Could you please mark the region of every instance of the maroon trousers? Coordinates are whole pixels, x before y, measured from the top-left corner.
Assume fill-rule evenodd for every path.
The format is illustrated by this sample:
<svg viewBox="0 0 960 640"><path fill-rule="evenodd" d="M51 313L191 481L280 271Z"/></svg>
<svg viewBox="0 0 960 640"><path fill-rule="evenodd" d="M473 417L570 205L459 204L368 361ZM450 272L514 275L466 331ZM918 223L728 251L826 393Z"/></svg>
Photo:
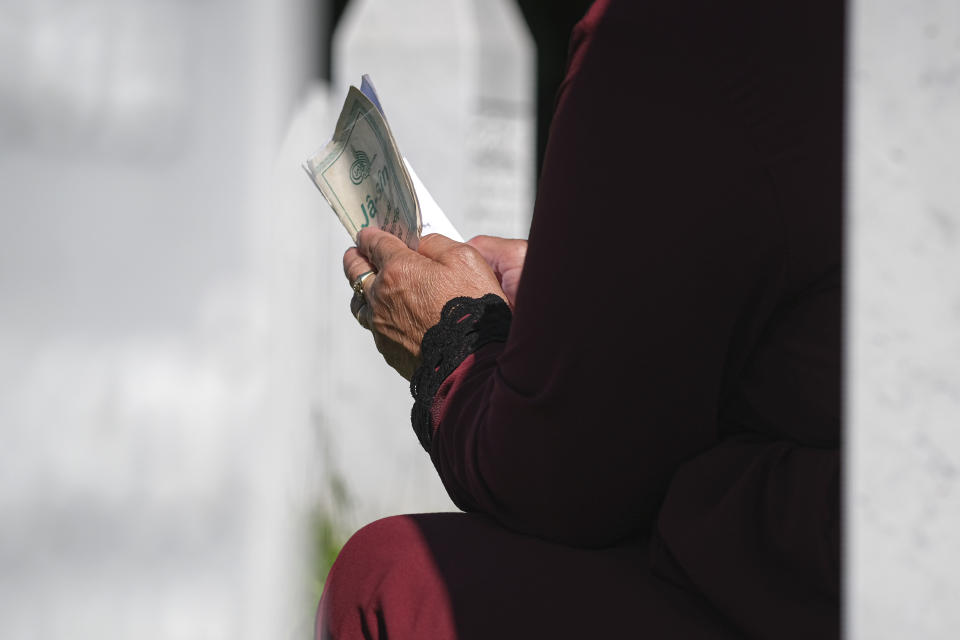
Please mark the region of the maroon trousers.
<svg viewBox="0 0 960 640"><path fill-rule="evenodd" d="M510 532L482 515L450 513L392 517L370 524L353 536L335 563L320 610L319 639L387 638L462 639L527 638L739 638L743 637L696 595L662 581L651 573L647 540L640 539L602 550L578 549Z"/></svg>
<svg viewBox="0 0 960 640"><path fill-rule="evenodd" d="M489 343L464 361L442 384L433 403L431 458L450 496L466 514L399 517L374 523L353 537L335 564L320 606L320 638L443 638L598 637L823 639L839 636L843 99L844 6L834 0L776 3L761 0L598 0L574 30L568 74L559 95L542 174L525 265L507 343Z"/></svg>

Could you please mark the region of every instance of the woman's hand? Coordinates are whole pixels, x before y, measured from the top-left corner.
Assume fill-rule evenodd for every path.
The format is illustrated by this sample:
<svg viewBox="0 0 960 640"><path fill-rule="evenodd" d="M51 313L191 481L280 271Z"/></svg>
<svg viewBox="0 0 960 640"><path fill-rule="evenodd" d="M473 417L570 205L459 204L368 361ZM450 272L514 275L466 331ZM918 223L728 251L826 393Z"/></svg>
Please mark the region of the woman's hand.
<svg viewBox="0 0 960 640"><path fill-rule="evenodd" d="M491 236L480 235L468 240L468 244L477 249L493 270L512 309L514 305L527 250L527 241L520 239L508 239Z"/></svg>
<svg viewBox="0 0 960 640"><path fill-rule="evenodd" d="M490 292L507 299L490 264L478 250L438 234L427 235L421 239L417 251L413 251L395 236L377 228L366 228L359 233L357 247L348 249L343 258L344 272L351 283L367 271L374 271L375 275L365 278L363 285L364 299L355 296L351 303L351 310L363 326L372 331L376 345L388 364L409 380L419 363L421 342L425 331L438 322L444 304L454 297L463 296L478 298Z"/></svg>

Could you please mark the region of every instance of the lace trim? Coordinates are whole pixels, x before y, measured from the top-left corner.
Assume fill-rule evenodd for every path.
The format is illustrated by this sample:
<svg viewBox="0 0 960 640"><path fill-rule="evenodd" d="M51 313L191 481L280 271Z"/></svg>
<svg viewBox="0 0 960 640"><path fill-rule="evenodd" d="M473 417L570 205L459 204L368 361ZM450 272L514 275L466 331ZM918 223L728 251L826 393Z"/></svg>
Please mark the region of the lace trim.
<svg viewBox="0 0 960 640"><path fill-rule="evenodd" d="M433 432L431 414L434 397L444 380L470 355L487 343L507 341L512 315L510 307L496 294L487 294L480 298L456 297L447 302L442 309L440 321L425 332L421 347L422 363L412 376L410 388L415 401L411 414L413 428L422 446L430 453Z"/></svg>

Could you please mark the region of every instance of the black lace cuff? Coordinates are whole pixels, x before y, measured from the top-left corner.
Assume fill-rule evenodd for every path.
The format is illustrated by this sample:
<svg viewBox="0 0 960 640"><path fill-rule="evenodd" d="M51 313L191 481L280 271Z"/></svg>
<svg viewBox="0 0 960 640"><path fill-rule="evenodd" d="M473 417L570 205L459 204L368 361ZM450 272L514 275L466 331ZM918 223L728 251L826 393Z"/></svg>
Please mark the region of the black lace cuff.
<svg viewBox="0 0 960 640"><path fill-rule="evenodd" d="M442 383L468 356L489 342L506 341L512 318L511 309L498 295L487 294L480 298L457 297L447 302L442 309L440 321L425 332L421 345L422 363L411 378L411 392L415 401L413 407L411 417L414 430L422 446L430 453L433 430L431 422L431 410L434 398Z"/></svg>

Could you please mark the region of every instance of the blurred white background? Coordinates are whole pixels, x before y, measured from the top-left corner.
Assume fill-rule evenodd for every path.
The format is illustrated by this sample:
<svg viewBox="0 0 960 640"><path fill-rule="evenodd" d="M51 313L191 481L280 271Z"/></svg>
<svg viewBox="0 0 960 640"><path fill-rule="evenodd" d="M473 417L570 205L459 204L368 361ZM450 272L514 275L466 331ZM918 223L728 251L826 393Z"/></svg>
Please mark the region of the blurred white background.
<svg viewBox="0 0 960 640"><path fill-rule="evenodd" d="M330 137L346 84L372 73L402 149L463 235L485 232L524 235L532 196L532 40L508 0L354 0L334 41L334 89L319 81L328 4L321 0L0 0L0 638L306 638L312 633L316 532L330 526L330 545L374 518L395 513L452 508L409 425L410 398L405 382L383 365L369 337L354 324L339 260L349 238L298 165ZM952 638L960 624L960 519L960 292L960 183L955 179L960 133L960 12L948 0L853 2L850 89L850 219L848 564L848 635L857 638ZM473 183L448 154L461 146L480 168Z"/></svg>
<svg viewBox="0 0 960 640"><path fill-rule="evenodd" d="M299 165L330 138L345 90L333 92L321 81L328 3L308 0L111 0L2 2L0 6L0 501L0 638L310 638L316 597L318 539L331 548L364 523L393 513L453 508L409 424L411 400L406 382L384 365L372 342L348 312L350 292L339 263L350 239ZM419 15L419 33L380 33L380 62L370 65L404 151L444 196L449 214L460 227L517 235L529 224L533 187L533 43L512 0L460 0L453 2L379 2L381 12ZM438 144L461 146L482 160L498 150L511 171L490 164L470 197L462 198L461 165L433 157ZM360 21L376 2L356 0L345 18L340 59L373 50ZM402 51L409 62L425 54L424 46L448 73L382 62ZM439 50L421 36L444 31L455 17L462 39L446 39ZM496 56L516 60L512 73L479 75ZM499 218L478 225L479 207L493 195ZM513 22L480 23L493 9ZM469 137L479 118L486 118L483 138Z"/></svg>
<svg viewBox="0 0 960 640"><path fill-rule="evenodd" d="M316 8L305 0L267 2L210 0L42 0L0 3L0 448L0 638L222 638L309 637L312 611L302 505L311 499L308 432L287 416L295 411L287 372L278 356L287 338L275 330L289 311L277 303L275 253L268 207L271 169L290 110L308 75Z"/></svg>

